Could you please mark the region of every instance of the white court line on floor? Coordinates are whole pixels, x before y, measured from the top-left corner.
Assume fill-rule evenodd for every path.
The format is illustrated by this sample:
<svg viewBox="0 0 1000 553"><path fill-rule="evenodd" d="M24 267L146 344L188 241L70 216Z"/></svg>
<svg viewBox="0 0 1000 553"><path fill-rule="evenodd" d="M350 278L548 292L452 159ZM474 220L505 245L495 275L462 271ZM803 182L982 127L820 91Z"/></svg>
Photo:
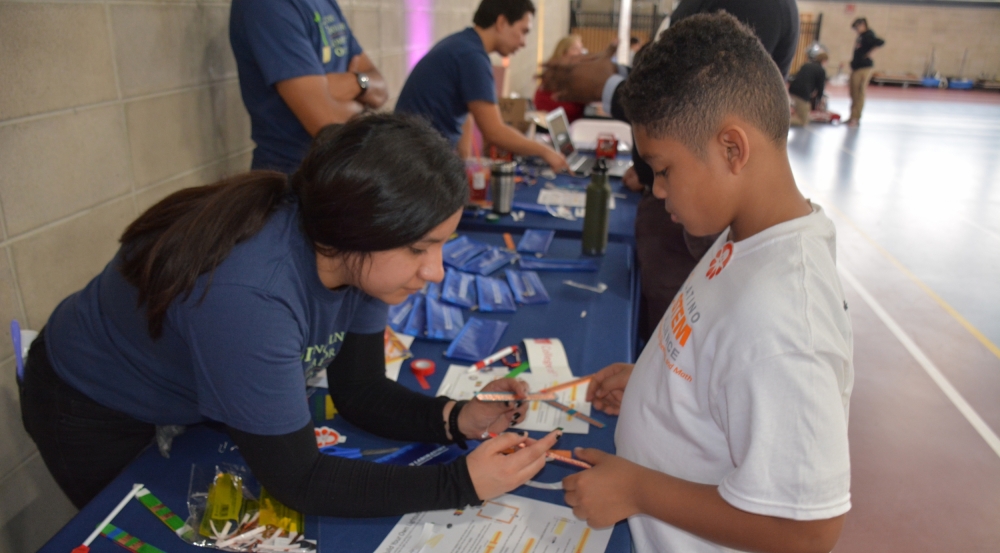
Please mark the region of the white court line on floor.
<svg viewBox="0 0 1000 553"><path fill-rule="evenodd" d="M1000 234L993 230L983 226L979 224L964 218L959 217L960 221L1000 241Z"/></svg>
<svg viewBox="0 0 1000 553"><path fill-rule="evenodd" d="M852 274L841 266L839 269L843 277L857 292L865 302L875 313L954 405L993 450L1000 457L1000 439L919 347L885 310L880 304Z"/></svg>

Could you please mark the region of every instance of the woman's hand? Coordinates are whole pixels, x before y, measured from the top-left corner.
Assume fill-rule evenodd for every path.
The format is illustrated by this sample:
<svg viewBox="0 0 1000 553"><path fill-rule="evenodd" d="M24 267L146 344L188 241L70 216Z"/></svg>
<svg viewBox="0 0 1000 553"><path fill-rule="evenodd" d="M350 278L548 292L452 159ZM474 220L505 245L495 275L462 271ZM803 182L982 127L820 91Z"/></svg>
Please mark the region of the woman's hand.
<svg viewBox="0 0 1000 553"><path fill-rule="evenodd" d="M554 446L562 431L556 430L539 440L533 442L528 438L528 434L504 433L495 438L485 441L467 456L467 464L469 473L479 498L485 501L499 496L520 486L540 471L546 463L545 453ZM513 453L506 455L501 453L512 448L518 449Z"/></svg>
<svg viewBox="0 0 1000 553"><path fill-rule="evenodd" d="M524 419L527 411L527 402L520 401L500 402L484 402L477 399L473 399L463 407L459 414L458 425L460 432L469 439L483 440L490 432L498 434L506 430ZM507 392L513 392L517 398L525 398L529 390L527 384L522 381L508 378L502 378L493 381L483 387L482 391Z"/></svg>
<svg viewBox="0 0 1000 553"><path fill-rule="evenodd" d="M611 415L619 415L622 397L634 366L633 364L621 363L614 363L593 374L587 392L586 400L592 403L594 407Z"/></svg>
<svg viewBox="0 0 1000 553"><path fill-rule="evenodd" d="M567 477L562 481L567 505L571 506L576 517L587 521L588 525L595 528L604 528L640 512L636 501L640 494L643 471L649 470L623 458L595 449L576 448L574 453L577 458L593 465L591 469L585 470Z"/></svg>

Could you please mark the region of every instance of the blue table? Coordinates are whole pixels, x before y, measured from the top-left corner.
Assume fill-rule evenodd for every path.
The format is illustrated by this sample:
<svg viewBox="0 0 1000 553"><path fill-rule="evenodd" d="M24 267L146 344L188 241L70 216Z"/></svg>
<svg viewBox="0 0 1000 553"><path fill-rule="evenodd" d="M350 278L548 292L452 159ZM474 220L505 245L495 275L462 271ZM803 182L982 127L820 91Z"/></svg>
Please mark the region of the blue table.
<svg viewBox="0 0 1000 553"><path fill-rule="evenodd" d="M506 320L511 324L501 339L501 346L518 343L525 338L561 338L575 375L590 374L613 362L635 360L634 335L638 289L631 246L611 243L597 273L539 273L552 301L549 305L521 306L515 314L484 314L465 311L463 315ZM66 553L79 544L129 490L134 482L145 484L153 494L182 518L187 518L186 500L192 463L211 468L220 463L243 464L227 435L198 425L176 439L170 459L163 459L153 447L146 451L39 551ZM308 517L307 537L318 538L321 552L372 552L400 518L355 519ZM113 521L118 527L165 551L205 551L180 541L169 529L136 501L131 501ZM591 428L588 435L567 434L560 440L559 449L583 446L612 451L616 419L594 410L593 417L607 424L604 429ZM358 429L339 416L327 423L348 437L347 446L367 449L399 446L403 443L374 436ZM417 339L411 347L416 357L433 359L439 368L428 380L433 392L439 387L450 361L442 356L448 344ZM580 241L556 238L547 257L572 258L580 257ZM630 552L630 539L626 522L616 525L607 552ZM563 505L562 492L523 487L512 493ZM541 481L556 481L572 473L575 469L551 463L535 479ZM566 278L589 284L605 283L609 287L602 295L561 284ZM119 553L120 548L101 536L91 546L93 553ZM411 389L421 391L406 361L398 381ZM464 233L475 239L500 246L503 238L498 233Z"/></svg>
<svg viewBox="0 0 1000 553"><path fill-rule="evenodd" d="M579 239L582 235L583 219L571 221L546 214L527 212L523 220L515 222L510 215L502 216L499 222L490 222L485 219L484 212L476 213L467 211L463 216L459 226L461 231L520 232L530 228L556 231L558 237ZM630 191L622 185L621 179L611 178L612 191L616 194L616 208L610 211L609 226L609 241L635 245L635 219L641 194ZM589 177L576 177L560 173L553 182L538 177L536 185L519 184L515 193L514 203L537 204L538 195L547 182L552 182L555 186L583 190L589 182Z"/></svg>

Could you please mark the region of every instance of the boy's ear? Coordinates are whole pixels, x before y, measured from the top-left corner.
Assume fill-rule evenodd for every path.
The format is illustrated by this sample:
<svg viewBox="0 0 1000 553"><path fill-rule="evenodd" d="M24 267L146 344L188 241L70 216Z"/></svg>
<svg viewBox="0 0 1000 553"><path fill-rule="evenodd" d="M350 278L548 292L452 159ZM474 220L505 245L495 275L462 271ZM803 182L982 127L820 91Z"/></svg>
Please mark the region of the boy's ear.
<svg viewBox="0 0 1000 553"><path fill-rule="evenodd" d="M735 175L739 175L749 160L750 152L750 145L748 137L744 129L737 125L732 124L724 127L717 136L717 141L722 151L731 174Z"/></svg>

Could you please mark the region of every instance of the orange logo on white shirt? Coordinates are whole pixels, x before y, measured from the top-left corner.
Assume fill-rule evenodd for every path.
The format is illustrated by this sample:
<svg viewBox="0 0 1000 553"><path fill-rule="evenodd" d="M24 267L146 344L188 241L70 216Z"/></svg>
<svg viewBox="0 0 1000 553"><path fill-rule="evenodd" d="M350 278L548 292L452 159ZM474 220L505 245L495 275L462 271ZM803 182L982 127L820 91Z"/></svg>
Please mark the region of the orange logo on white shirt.
<svg viewBox="0 0 1000 553"><path fill-rule="evenodd" d="M715 257L712 261L706 275L709 280L713 279L716 276L725 268L732 256L733 248L732 243L726 243L725 246L718 251Z"/></svg>

